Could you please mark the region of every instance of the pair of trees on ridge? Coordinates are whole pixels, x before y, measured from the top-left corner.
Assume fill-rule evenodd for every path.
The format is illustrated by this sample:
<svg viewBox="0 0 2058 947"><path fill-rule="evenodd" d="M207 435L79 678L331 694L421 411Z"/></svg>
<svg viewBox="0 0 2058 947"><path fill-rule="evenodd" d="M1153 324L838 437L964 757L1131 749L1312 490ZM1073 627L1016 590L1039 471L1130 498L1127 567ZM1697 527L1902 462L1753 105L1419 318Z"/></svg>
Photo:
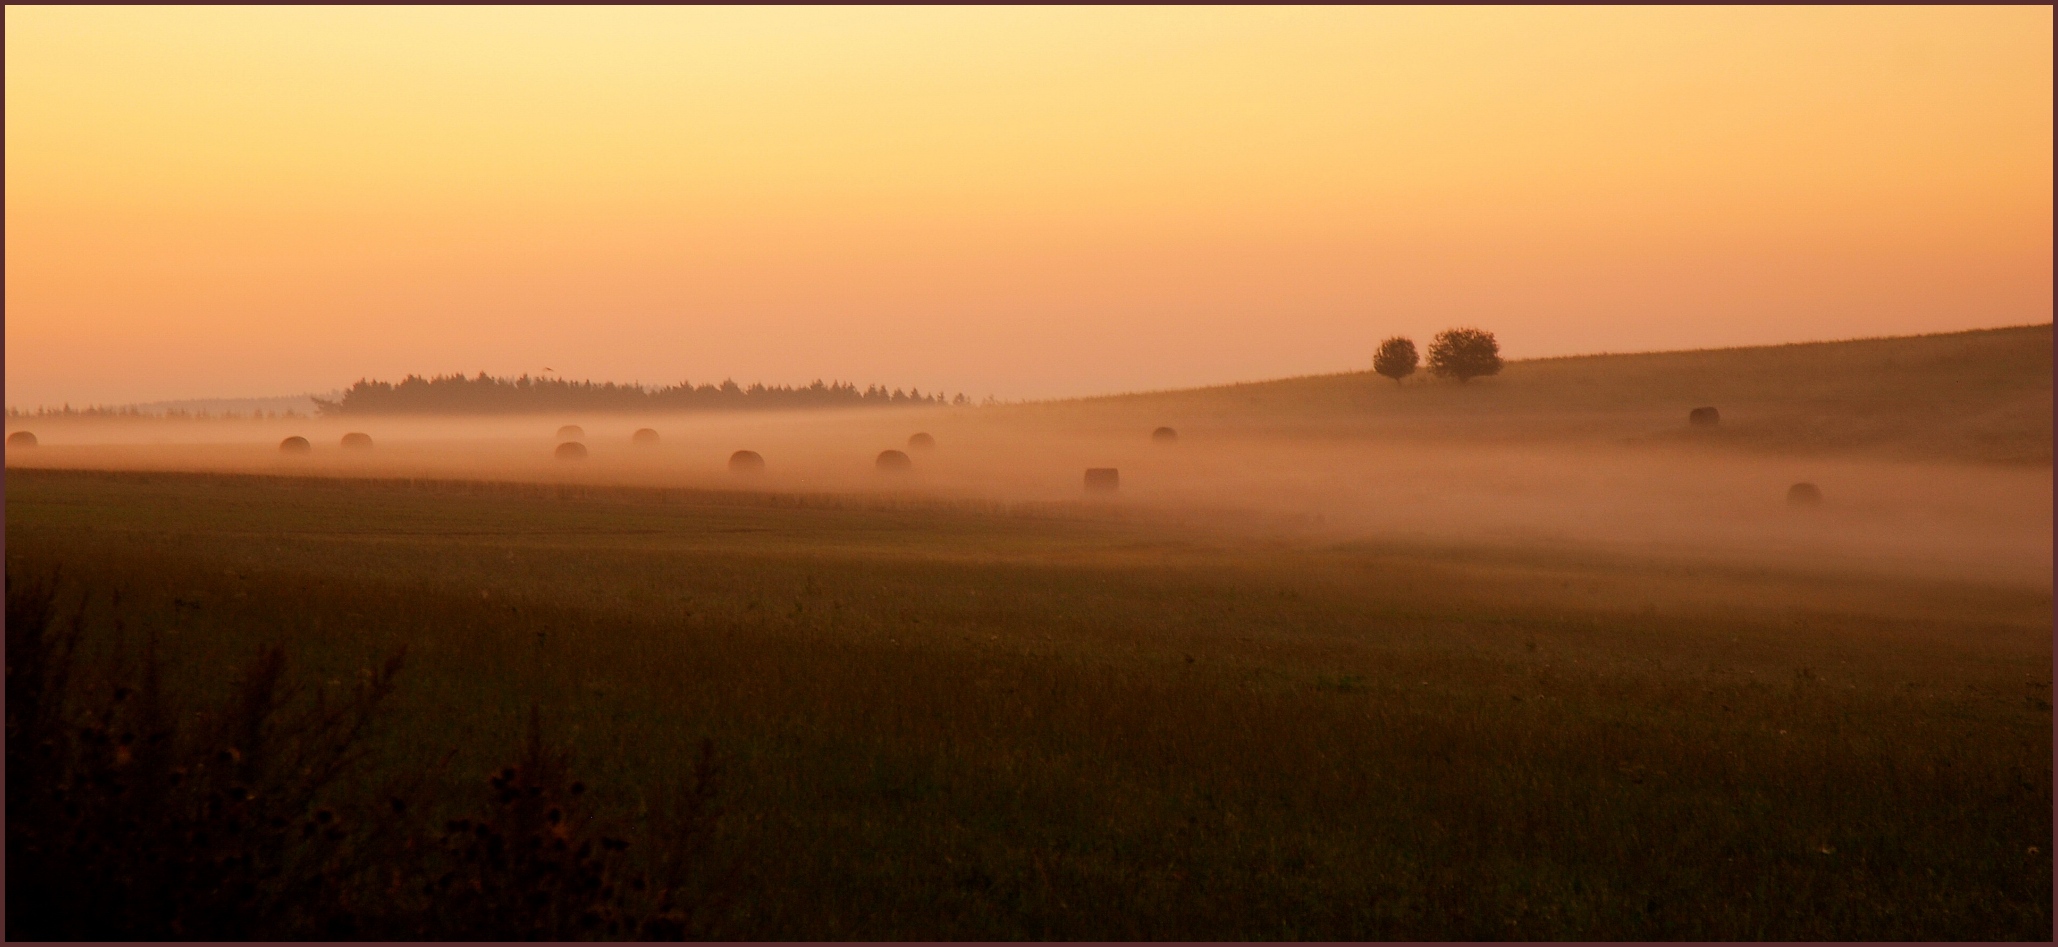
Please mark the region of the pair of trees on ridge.
<svg viewBox="0 0 2058 947"><path fill-rule="evenodd" d="M1464 384L1472 378L1497 374L1503 366L1496 339L1491 332L1475 328L1452 328L1439 333L1432 342L1429 351L1429 370L1434 376L1455 379ZM1384 340L1375 354L1373 364L1375 372L1399 382L1414 373L1420 361L1415 344L1409 338L1397 336Z"/></svg>

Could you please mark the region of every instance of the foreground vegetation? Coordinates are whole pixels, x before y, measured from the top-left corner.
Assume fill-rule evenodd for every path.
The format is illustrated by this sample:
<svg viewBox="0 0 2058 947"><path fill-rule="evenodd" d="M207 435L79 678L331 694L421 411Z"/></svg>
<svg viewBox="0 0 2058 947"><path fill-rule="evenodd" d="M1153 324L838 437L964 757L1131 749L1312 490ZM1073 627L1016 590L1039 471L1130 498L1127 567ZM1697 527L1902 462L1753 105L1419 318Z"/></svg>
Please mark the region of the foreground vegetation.
<svg viewBox="0 0 2058 947"><path fill-rule="evenodd" d="M586 784L571 777L568 755L547 743L535 710L518 754L465 800L427 789L422 774L367 777L357 766L381 704L392 694L405 652L397 652L344 688L291 680L285 648L276 643L258 649L216 706L201 706L166 688L162 628L145 631L142 647L89 634L84 608L60 616L56 583L9 577L7 588L8 938L35 940L571 939L594 935L673 940L695 932L696 909L711 903L699 850L710 821L718 767L704 741L691 783L670 793L662 812L644 814L636 845L607 833L581 810Z"/></svg>
<svg viewBox="0 0 2058 947"><path fill-rule="evenodd" d="M721 882L690 890L690 932L720 938L2050 939L2052 864L2049 590L1633 563L1563 554L1263 544L1080 510L1018 511L757 496L11 469L8 476L8 576L61 575L52 628L80 615L83 681L132 676L151 633L165 659L161 689L194 712L234 707L276 644L285 681L342 695L380 684L390 655L407 653L347 768L295 806L365 811L404 795L420 845L456 857L442 831L458 820L492 821L499 778L521 767L531 708L586 786L578 810L630 841L629 855L660 850L656 818L718 760L719 812L696 855ZM9 935L16 935L29 880L13 858L19 828L55 832L62 819L28 815L10 758ZM360 878L451 869L391 854ZM194 759L217 749L194 726ZM474 892L516 890L481 875Z"/></svg>

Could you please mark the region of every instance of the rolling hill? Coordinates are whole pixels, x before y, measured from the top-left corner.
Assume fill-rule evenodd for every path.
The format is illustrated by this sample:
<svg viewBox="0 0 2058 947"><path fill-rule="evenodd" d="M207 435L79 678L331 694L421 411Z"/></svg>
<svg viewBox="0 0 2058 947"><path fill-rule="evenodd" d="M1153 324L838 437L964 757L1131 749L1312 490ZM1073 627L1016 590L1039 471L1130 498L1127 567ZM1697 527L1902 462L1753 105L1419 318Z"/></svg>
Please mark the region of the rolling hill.
<svg viewBox="0 0 2058 947"><path fill-rule="evenodd" d="M1539 441L1716 446L1787 453L1854 453L1914 459L2049 465L2052 457L2052 328L2051 324L1931 335L1712 350L1596 355L1510 361L1501 374L1461 385L1418 374L1399 384L1368 371L1175 391L1110 396L1017 406L1024 418L1094 426L1168 424L1188 429L1287 436L1521 442ZM1718 407L1722 423L1713 430L1688 428L1686 413L1698 405Z"/></svg>

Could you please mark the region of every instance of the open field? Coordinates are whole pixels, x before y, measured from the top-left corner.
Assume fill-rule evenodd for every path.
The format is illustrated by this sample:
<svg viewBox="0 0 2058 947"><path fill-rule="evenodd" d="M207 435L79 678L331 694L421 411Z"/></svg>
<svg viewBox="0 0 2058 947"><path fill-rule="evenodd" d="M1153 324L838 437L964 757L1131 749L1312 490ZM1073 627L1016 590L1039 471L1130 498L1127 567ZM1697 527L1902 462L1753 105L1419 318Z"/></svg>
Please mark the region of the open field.
<svg viewBox="0 0 2058 947"><path fill-rule="evenodd" d="M784 938L2049 938L2052 872L2049 585L1663 561L1584 551L1416 546L1180 527L1163 515L1076 506L987 507L903 499L576 490L572 488L17 470L8 474L8 572L64 567L71 588L121 592L127 621L171 628L177 687L204 694L264 640L283 639L302 674L347 678L401 642L411 656L373 772L434 771L469 784L504 758L532 701L568 742L604 808L634 812L644 787L681 772L698 737L711 735L729 765L717 855L737 867L741 895L708 934Z"/></svg>
<svg viewBox="0 0 2058 947"><path fill-rule="evenodd" d="M1843 562L1922 573L2046 582L2050 573L2051 330L2041 326L1936 336L1749 349L1514 362L1503 375L1463 385L1351 375L1179 392L992 408L571 416L369 417L251 421L77 421L40 424L41 447L9 450L9 467L175 470L356 477L397 477L764 491L1001 504L1077 502L1084 467L1119 467L1122 509L1170 513L1208 524L1254 517L1333 541L1547 545L1742 564ZM917 452L911 472L883 477L871 460L918 430L935 434L937 449ZM1782 506L1786 487L1801 480L1820 484L1830 503L1817 519L1798 521ZM575 463L553 458L560 423L581 424L590 456ZM736 449L758 450L768 461L763 475L739 481L724 465ZM1688 428L1686 410L1709 403L1725 412L1718 428ZM377 448L352 452L336 446L344 431L369 432ZM315 442L310 454L280 454L279 439L298 433ZM1159 423L1177 426L1181 440L1169 449L1144 436ZM661 433L657 446L632 446L629 433L647 425Z"/></svg>
<svg viewBox="0 0 2058 947"><path fill-rule="evenodd" d="M1526 362L1465 386L1359 375L986 409L695 415L37 423L41 447L8 450L6 551L9 576L61 574L101 638L162 628L177 690L203 702L229 694L233 669L276 640L308 681L348 681L403 644L410 662L358 786L424 777L454 800L507 759L532 705L575 757L602 817L632 821L711 737L726 768L714 854L734 894L694 932L732 938L1369 938L2032 939L2052 936L2050 327L1906 339ZM901 475L875 471L871 458L920 430L936 437ZM553 460L560 423L585 427L586 460ZM1118 494L1083 495L1082 468L1119 467ZM738 478L723 466L737 448L765 455L763 474ZM1819 483L1821 508L1787 507L1787 486ZM1688 429L1686 410L1718 405L1721 427ZM344 431L370 432L374 450L340 450ZM276 450L288 433L315 441L305 456ZM1180 429L1173 446L1146 437L1159 423ZM629 443L643 425L660 430L658 446Z"/></svg>
<svg viewBox="0 0 2058 947"><path fill-rule="evenodd" d="M874 435L870 419L890 413L894 431L910 422L950 435L1019 437L1043 432L1133 440L1138 426L1175 425L1187 439L1370 440L1427 445L1631 446L1801 457L1841 456L2049 467L2052 424L2052 328L2048 324L1933 335L1734 349L1569 357L1509 362L1502 374L1457 386L1418 374L1399 384L1367 372L1185 390L956 410L674 415L660 419L686 428L687 439L667 447L705 446L707 470L720 466L716 448L801 421L813 446L820 430L863 429L862 445L899 446ZM346 430L367 430L383 444L416 445L439 438L533 448L561 424L578 423L609 446L649 419L618 415L475 418L440 425L396 416L259 421L217 421L10 419L7 430L34 429L57 457L10 456L9 462L67 466L246 467L271 459L267 450L288 433L308 434L321 452ZM1686 411L1706 404L1720 408L1724 421L1717 429L1686 429ZM214 452L150 455L114 447L217 447ZM870 456L854 441L855 461Z"/></svg>
<svg viewBox="0 0 2058 947"><path fill-rule="evenodd" d="M1117 422L1161 418L1199 430L1263 431L1283 436L1376 437L1425 443L1664 445L1794 456L1845 455L2049 466L2052 422L2052 329L2044 325L1945 334L1734 349L1566 357L1509 362L1501 375L1458 386L1416 375L1401 385L1368 372L1027 406L1022 410L1060 416L1090 405L1095 417ZM1688 410L1704 405L1719 407L1723 424L1716 430L1688 430L1683 423Z"/></svg>

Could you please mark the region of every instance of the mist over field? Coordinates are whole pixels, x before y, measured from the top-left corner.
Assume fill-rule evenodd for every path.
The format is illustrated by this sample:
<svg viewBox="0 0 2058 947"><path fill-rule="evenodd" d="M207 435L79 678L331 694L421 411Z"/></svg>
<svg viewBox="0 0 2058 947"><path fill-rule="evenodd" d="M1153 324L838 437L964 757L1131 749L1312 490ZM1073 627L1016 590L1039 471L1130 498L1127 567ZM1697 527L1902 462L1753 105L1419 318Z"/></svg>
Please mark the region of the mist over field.
<svg viewBox="0 0 2058 947"><path fill-rule="evenodd" d="M423 416L383 415L253 420L91 420L37 424L40 447L8 456L18 466L446 480L843 495L904 503L933 501L1067 507L1080 516L1126 516L1234 542L1449 544L1603 550L1673 559L1810 569L1858 569L2048 587L2052 564L2048 326L1946 336L1795 347L1516 363L1505 375L1462 386L1413 378L1404 386L1367 374L1200 391L981 408ZM1715 389L1724 412L1717 428L1691 428L1681 388ZM1081 473L1092 466L1118 469L1120 490L1104 497L1084 494ZM1785 491L1799 481L1818 484L1828 501L1821 508L1790 508ZM746 476L727 469L730 454L756 450L766 468ZM878 470L879 451L910 452L911 470ZM312 442L308 454L282 454L278 442L296 434ZM565 439L585 445L586 457L570 462L553 455ZM369 434L372 450L339 447L348 432ZM1169 424L1179 435L1173 443L1153 442L1149 433ZM908 446L918 431L935 437L933 449ZM655 445L632 442L639 429L656 431ZM555 436L568 423L584 430L574 439Z"/></svg>
<svg viewBox="0 0 2058 947"><path fill-rule="evenodd" d="M126 621L164 628L184 694L222 693L218 667L252 659L234 694L265 680L264 648L289 642L315 676L356 677L361 712L389 700L403 722L363 763L393 807L332 829L339 856L403 831L412 842L273 914L230 898L221 918L87 901L88 879L242 848L54 872L33 930L161 931L166 920L275 935L902 937L2046 937L2050 925L2051 329L2032 328L1775 348L1517 362L1469 383L1350 374L1218 388L1003 406L455 416L381 413L282 419L11 418L37 445L8 445L9 576L57 576L116 650ZM565 838L515 802L531 792L631 840L614 855L508 869L490 855L491 838ZM26 819L60 853L106 851L101 820ZM10 631L53 625L57 585L10 586ZM300 788L289 779L261 795L294 812L367 790ZM420 878L420 897L373 895L402 875ZM566 789L573 753L601 789ZM501 809L465 803L485 772ZM88 757L120 788L126 758ZM1113 468L1116 488L1089 490L1087 471ZM621 887L656 870L676 878L654 889ZM445 821L407 827L413 801ZM187 891L180 873L138 890Z"/></svg>

